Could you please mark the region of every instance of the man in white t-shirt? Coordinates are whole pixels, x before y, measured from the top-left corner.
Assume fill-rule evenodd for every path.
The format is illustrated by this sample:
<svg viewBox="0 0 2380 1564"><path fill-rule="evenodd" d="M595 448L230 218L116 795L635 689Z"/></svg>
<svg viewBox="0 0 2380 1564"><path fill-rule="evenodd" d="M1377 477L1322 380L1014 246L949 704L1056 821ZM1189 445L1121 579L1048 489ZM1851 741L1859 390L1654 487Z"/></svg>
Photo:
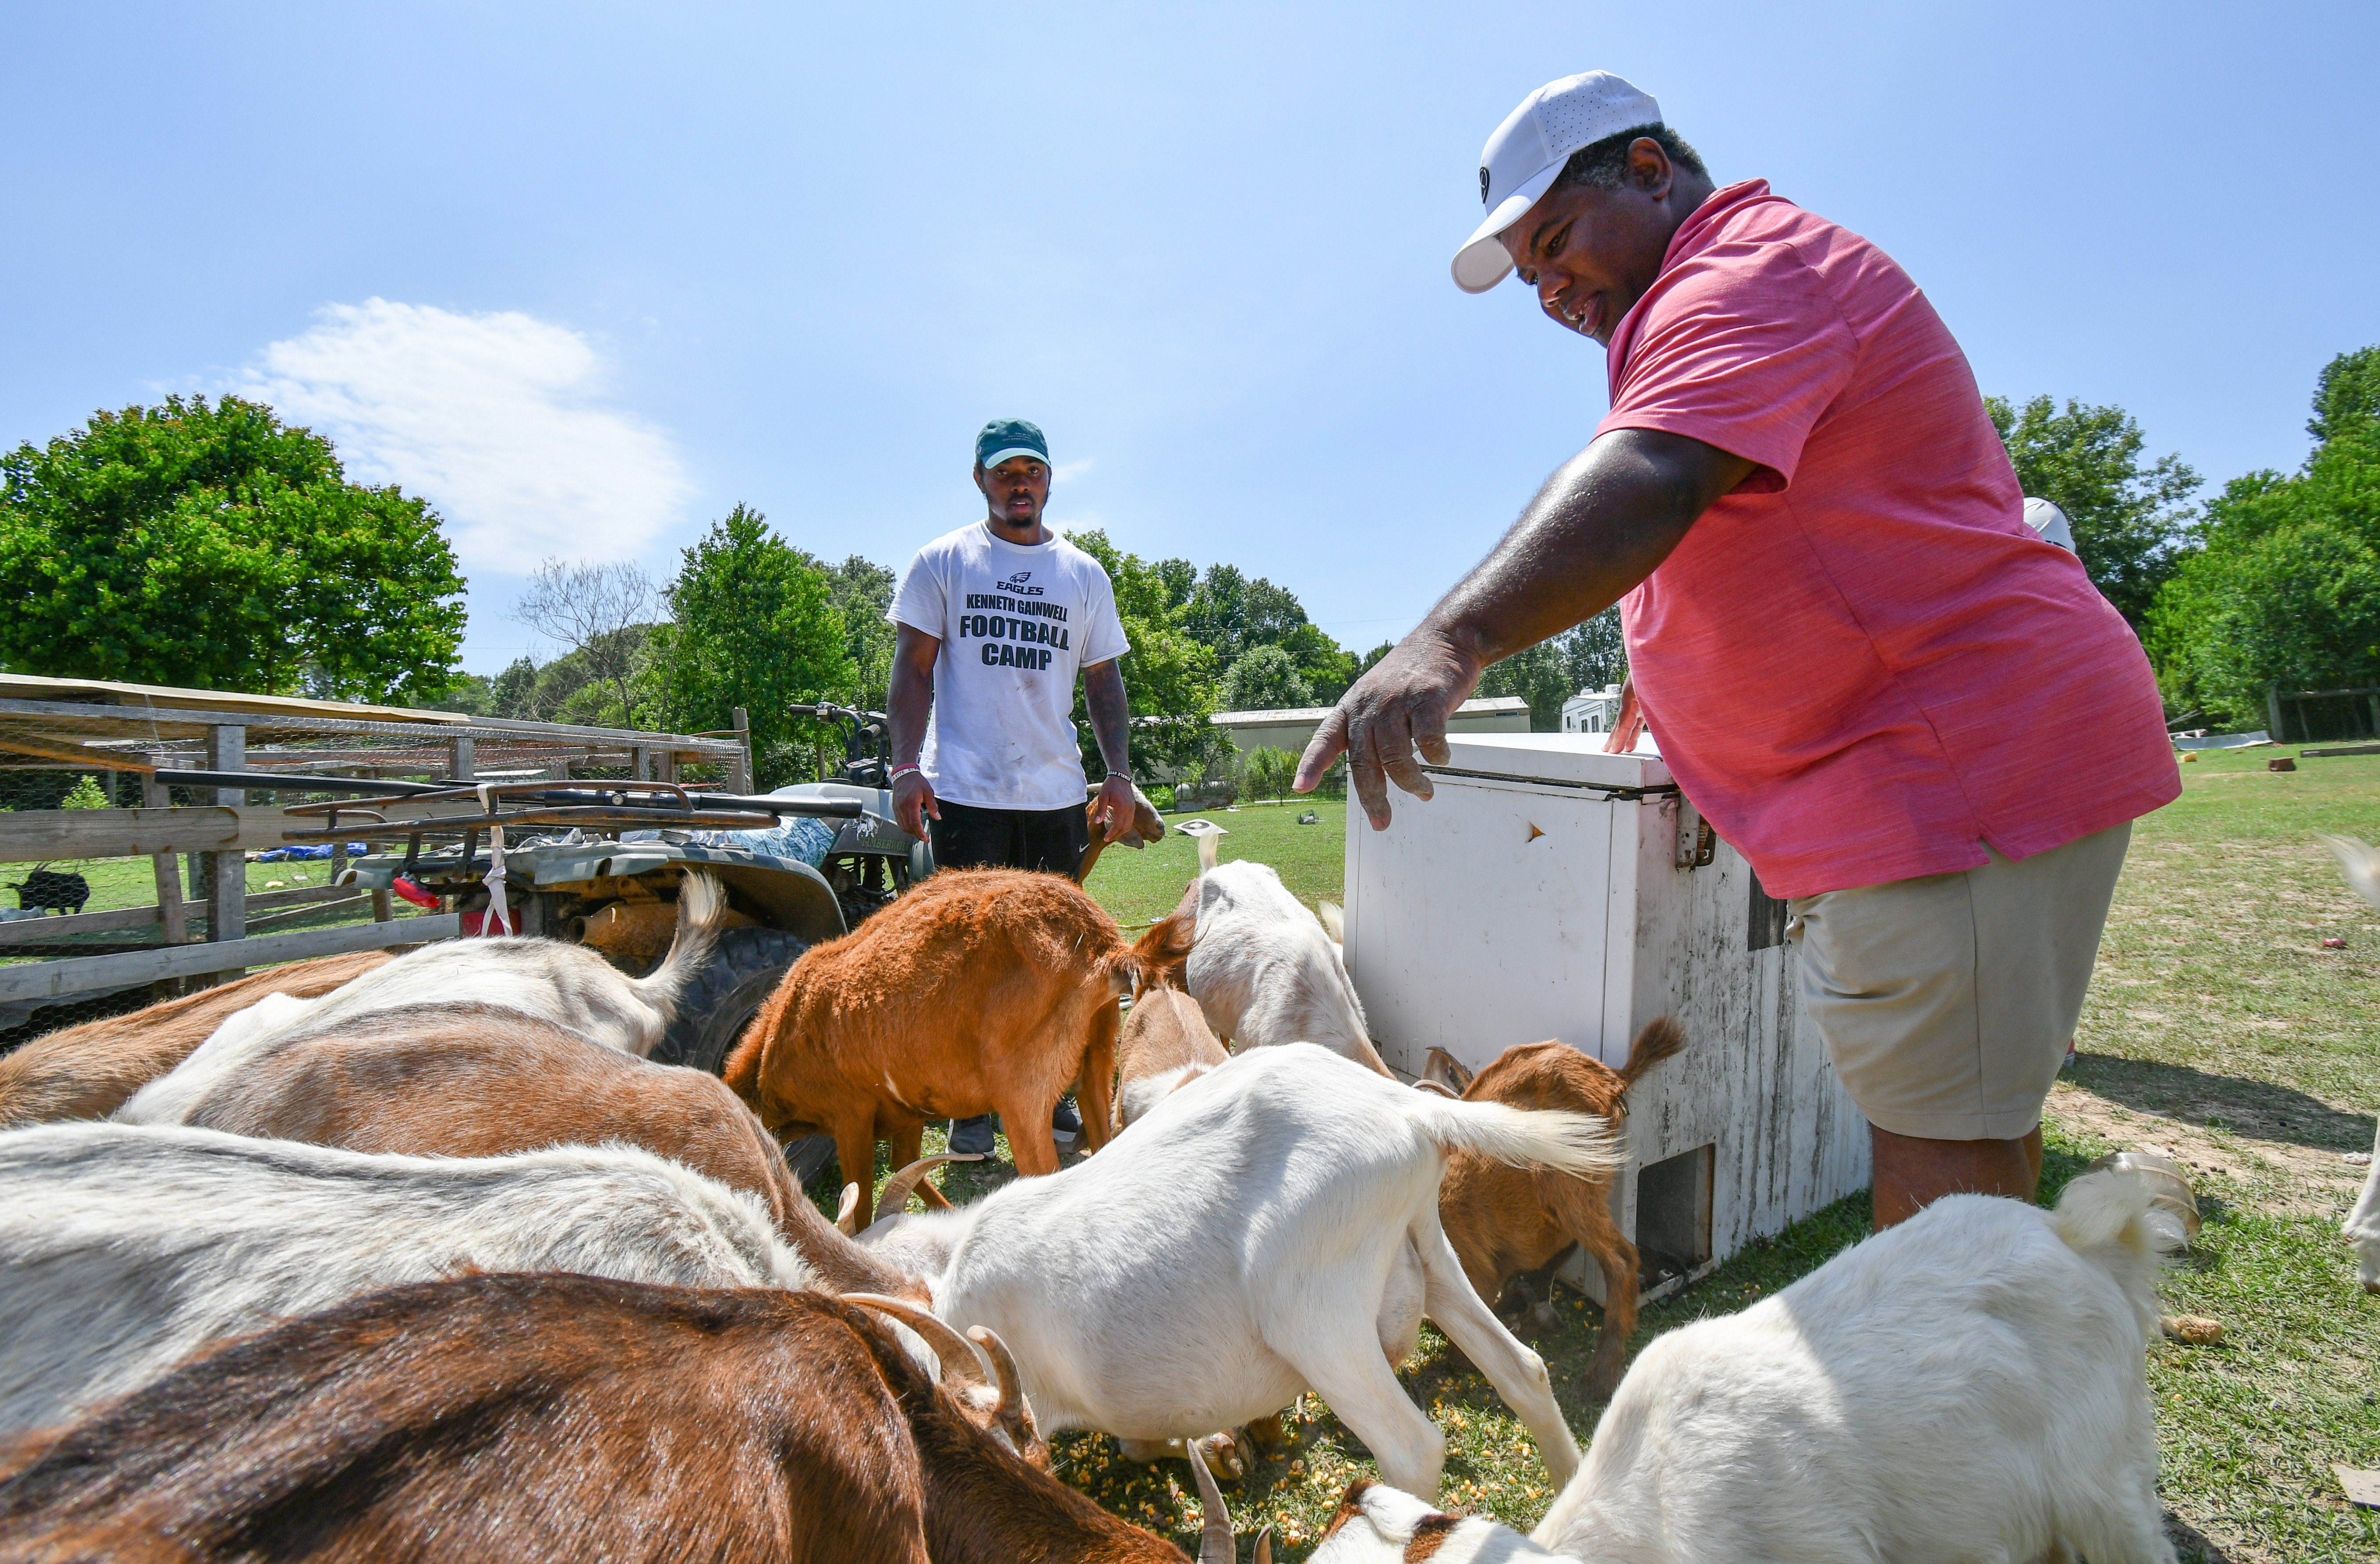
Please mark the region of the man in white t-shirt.
<svg viewBox="0 0 2380 1564"><path fill-rule="evenodd" d="M1118 660L1128 649L1109 578L1098 561L1043 526L1050 479L1048 448L1040 429L1022 419L997 419L978 435L973 479L987 502L987 517L922 547L904 576L887 617L898 629L889 699L895 819L914 837L930 834L937 867L1007 867L1072 875L1088 844L1085 776L1072 715L1078 670L1107 774L1093 812L1111 842L1133 821L1134 801L1128 759L1129 709ZM990 1151L989 1119L953 1124L953 1151ZM1063 1103L1056 1127L1062 1134L1075 1127Z"/></svg>

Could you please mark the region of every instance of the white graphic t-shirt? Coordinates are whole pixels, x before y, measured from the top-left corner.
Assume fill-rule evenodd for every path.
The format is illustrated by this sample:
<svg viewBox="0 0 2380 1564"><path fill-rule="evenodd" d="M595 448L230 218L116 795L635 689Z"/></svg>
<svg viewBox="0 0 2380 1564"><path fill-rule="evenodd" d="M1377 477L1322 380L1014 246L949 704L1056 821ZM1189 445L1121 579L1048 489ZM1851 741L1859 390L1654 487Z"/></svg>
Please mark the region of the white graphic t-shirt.
<svg viewBox="0 0 2380 1564"><path fill-rule="evenodd" d="M1084 806L1086 780L1072 714L1078 669L1111 660L1130 650L1115 607L1111 583L1099 562L1061 537L1031 547L1006 542L978 522L926 544L907 568L887 618L940 638L932 711L919 764L939 798L980 807L1035 810Z"/></svg>

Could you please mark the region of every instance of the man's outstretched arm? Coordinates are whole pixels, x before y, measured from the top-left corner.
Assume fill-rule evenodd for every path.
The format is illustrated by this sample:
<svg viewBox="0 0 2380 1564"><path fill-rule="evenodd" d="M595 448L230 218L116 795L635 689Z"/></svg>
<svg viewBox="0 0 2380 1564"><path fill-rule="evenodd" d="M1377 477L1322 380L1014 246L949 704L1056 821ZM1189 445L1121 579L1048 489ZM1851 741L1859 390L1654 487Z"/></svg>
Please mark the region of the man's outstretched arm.
<svg viewBox="0 0 2380 1564"><path fill-rule="evenodd" d="M1614 602L1660 564L1706 507L1749 477L1755 464L1690 437L1623 429L1603 435L1550 478L1490 554L1437 604L1420 625L1348 691L1305 748L1294 786L1309 792L1339 754L1347 753L1354 790L1374 829L1385 829L1391 816L1383 777L1425 800L1431 785L1414 756L1416 746L1429 763L1445 763L1447 718L1469 696L1487 665L1563 631Z"/></svg>
<svg viewBox="0 0 2380 1564"><path fill-rule="evenodd" d="M1084 670L1085 695L1093 731L1110 773L1104 780L1094 817L1104 825L1106 842L1112 843L1132 826L1135 813L1128 747L1130 719L1128 697L1117 659L1111 659Z"/></svg>

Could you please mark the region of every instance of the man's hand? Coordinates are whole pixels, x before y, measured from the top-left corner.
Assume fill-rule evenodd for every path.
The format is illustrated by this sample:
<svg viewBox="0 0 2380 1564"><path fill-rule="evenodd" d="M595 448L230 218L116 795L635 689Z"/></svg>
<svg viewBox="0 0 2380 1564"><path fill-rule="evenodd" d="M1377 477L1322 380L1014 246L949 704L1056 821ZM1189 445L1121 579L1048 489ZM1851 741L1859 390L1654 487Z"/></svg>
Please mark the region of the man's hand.
<svg viewBox="0 0 2380 1564"><path fill-rule="evenodd" d="M1092 816L1094 822L1104 828L1103 842L1111 844L1134 826L1135 812L1135 802L1133 784L1128 778L1111 774L1105 780L1093 806Z"/></svg>
<svg viewBox="0 0 2380 1564"><path fill-rule="evenodd" d="M1426 625L1402 642L1352 687L1323 722L1305 751L1293 788L1310 793L1340 753L1348 755L1352 786L1374 830L1384 830L1391 819L1384 776L1420 799L1427 800L1434 790L1414 754L1435 765L1450 758L1445 737L1448 718L1477 685L1482 664Z"/></svg>
<svg viewBox="0 0 2380 1564"><path fill-rule="evenodd" d="M920 771L905 771L894 780L892 790L895 824L919 841L927 838L926 818L940 820L938 803L931 786Z"/></svg>
<svg viewBox="0 0 2380 1564"><path fill-rule="evenodd" d="M1559 634L1612 603L1656 570L1706 509L1756 472L1754 462L1687 436L1623 428L1603 434L1551 477L1488 556L1426 616L1421 625L1351 689L1317 732L1304 757L1293 786L1310 792L1339 752L1348 753L1352 782L1374 830L1386 829L1390 814L1383 775L1424 800L1432 791L1412 751L1434 765L1446 762L1445 723L1489 663Z"/></svg>

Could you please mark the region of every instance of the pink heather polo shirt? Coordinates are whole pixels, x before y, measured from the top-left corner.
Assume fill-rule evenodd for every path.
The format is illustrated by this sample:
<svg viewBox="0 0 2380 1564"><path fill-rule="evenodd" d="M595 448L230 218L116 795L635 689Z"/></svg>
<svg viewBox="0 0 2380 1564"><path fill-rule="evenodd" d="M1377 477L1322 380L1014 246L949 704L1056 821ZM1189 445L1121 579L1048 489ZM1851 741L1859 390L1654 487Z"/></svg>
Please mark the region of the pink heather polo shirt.
<svg viewBox="0 0 2380 1564"><path fill-rule="evenodd" d="M2036 539L2022 522L2020 489L1961 349L1920 290L1881 249L1747 180L1716 191L1674 234L1657 281L1616 327L1609 350L1611 411L1596 431L1644 428L1690 436L1759 464L1761 469L1701 515L1671 555L1621 602L1633 677L1669 765L1695 806L1748 856L1768 893L1785 898L1972 867L1987 862L1982 843L2016 860L2134 818L2177 797L2180 784L2152 673L2138 640L2069 552Z"/></svg>

